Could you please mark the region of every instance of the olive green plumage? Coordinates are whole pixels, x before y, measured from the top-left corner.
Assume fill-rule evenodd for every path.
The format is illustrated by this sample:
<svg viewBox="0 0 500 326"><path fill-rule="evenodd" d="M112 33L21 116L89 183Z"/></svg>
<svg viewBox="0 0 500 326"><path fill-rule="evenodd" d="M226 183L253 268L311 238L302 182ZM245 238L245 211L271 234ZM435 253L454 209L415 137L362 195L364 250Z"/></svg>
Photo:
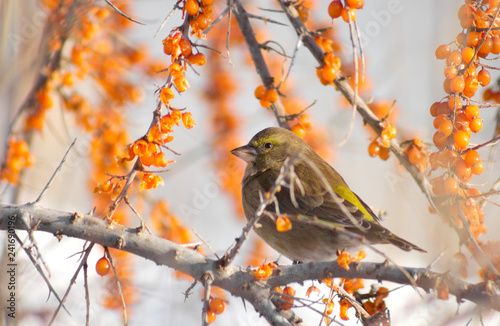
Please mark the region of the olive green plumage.
<svg viewBox="0 0 500 326"><path fill-rule="evenodd" d="M294 173L299 181L295 181L286 175L287 184L293 183L293 191L289 191L292 186L282 186L280 191L275 194L279 207L279 215L289 216L292 223L292 229L285 232L277 232L275 220L277 216L274 204L269 205L259 221L260 227L254 228L258 235L277 251L293 260L303 262L335 260L337 250L361 245L360 237L364 239L364 243L377 244L390 243L404 250L424 250L395 235L379 224L378 219L371 209L349 188L341 176L309 146L303 140L287 129L273 127L262 130L253 137L247 145L235 149L230 152L246 161L247 165L242 183L243 207L247 219L251 219L260 205L261 197L272 188L286 159L290 157L294 163ZM325 183L338 195L333 197ZM351 217L346 214L346 210L351 213ZM321 222L328 226L320 227ZM312 224L307 221L318 221ZM354 220L359 224L355 227Z"/></svg>

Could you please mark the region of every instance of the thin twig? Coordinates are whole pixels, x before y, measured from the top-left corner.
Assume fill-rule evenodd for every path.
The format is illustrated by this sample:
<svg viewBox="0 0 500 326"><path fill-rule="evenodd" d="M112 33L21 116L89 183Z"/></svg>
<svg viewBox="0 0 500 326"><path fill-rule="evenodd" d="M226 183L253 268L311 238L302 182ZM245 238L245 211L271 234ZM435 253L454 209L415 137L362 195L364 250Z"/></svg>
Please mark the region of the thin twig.
<svg viewBox="0 0 500 326"><path fill-rule="evenodd" d="M105 0L105 2L109 5L116 11L121 15L127 19L133 22L141 25L145 25L145 24L139 21L133 19L127 15L113 4L110 0Z"/></svg>
<svg viewBox="0 0 500 326"><path fill-rule="evenodd" d="M34 204L35 204L39 203L43 196L45 192L50 186L54 179L57 174L62 167L66 159L69 152L75 144L77 139L75 138L64 155L61 161L42 191L41 192L38 197L33 203Z"/></svg>
<svg viewBox="0 0 500 326"><path fill-rule="evenodd" d="M116 268L113 262L112 257L109 251L108 247L105 247L106 256L109 260L115 277L115 280L119 294L121 300L122 306L123 317L124 325L127 326L128 324L128 317L126 304L121 285Z"/></svg>

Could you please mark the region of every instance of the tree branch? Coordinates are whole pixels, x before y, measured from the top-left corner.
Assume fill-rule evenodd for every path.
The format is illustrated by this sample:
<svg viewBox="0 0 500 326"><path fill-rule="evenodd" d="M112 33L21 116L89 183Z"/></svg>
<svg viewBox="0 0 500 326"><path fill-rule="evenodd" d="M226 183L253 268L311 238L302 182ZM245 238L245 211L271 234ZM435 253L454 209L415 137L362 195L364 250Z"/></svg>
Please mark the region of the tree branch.
<svg viewBox="0 0 500 326"><path fill-rule="evenodd" d="M210 259L197 252L167 240L116 224L109 225L105 220L92 216L54 210L35 205L27 204L25 205L0 205L0 229L7 230L9 226L9 217L16 217L15 228L22 231L28 228L34 231L42 231L51 233L58 237L66 236L94 242L106 247L116 248L153 261L159 265L164 265L183 272L200 281L207 272L214 274L212 285L220 287L250 302L261 315L272 325L292 325L285 316L286 312L281 313L270 300L270 289L285 284L336 277L373 279L380 281L388 281L401 284L412 284L399 267L387 265L386 263L351 263L349 270L342 269L336 262L311 263L277 267L272 276L265 281L257 281L250 271L234 265L221 268L216 260ZM404 268L408 274L412 276L416 284L427 292L439 283L448 285L449 293L457 296L457 301L468 300L482 306L500 311L500 296L492 291L489 283L475 285L456 279L450 276L429 271L423 268Z"/></svg>

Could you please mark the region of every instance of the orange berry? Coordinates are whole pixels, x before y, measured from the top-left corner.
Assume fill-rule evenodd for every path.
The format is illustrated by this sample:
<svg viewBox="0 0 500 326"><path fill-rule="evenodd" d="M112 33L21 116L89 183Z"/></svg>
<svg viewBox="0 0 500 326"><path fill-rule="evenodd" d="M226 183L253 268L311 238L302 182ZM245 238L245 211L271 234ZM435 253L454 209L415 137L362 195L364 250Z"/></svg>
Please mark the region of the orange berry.
<svg viewBox="0 0 500 326"><path fill-rule="evenodd" d="M447 44L443 44L439 46L438 47L435 52L435 54L436 58L440 60L445 59L447 58L450 52L450 46Z"/></svg>
<svg viewBox="0 0 500 326"><path fill-rule="evenodd" d="M335 0L331 2L328 8L328 13L330 17L334 19L340 17L342 13L343 6L341 2L339 0Z"/></svg>
<svg viewBox="0 0 500 326"><path fill-rule="evenodd" d="M485 69L482 69L477 75L478 81L481 86L488 86L491 80L491 76L489 71Z"/></svg>
<svg viewBox="0 0 500 326"><path fill-rule="evenodd" d="M469 105L465 108L464 112L468 120L472 120L480 116L480 112L479 108L475 105Z"/></svg>
<svg viewBox="0 0 500 326"><path fill-rule="evenodd" d="M484 39L483 44L479 47L478 54L478 55L482 57L486 57L491 51L492 53L493 45L493 40L489 37L488 37Z"/></svg>
<svg viewBox="0 0 500 326"><path fill-rule="evenodd" d="M267 99L263 98L262 97L259 101L261 106L265 108L269 108L271 104Z"/></svg>
<svg viewBox="0 0 500 326"><path fill-rule="evenodd" d="M453 66L452 66L444 69L444 72L445 78L450 79L452 79L456 77L457 75L457 68Z"/></svg>
<svg viewBox="0 0 500 326"><path fill-rule="evenodd" d="M462 57L461 52L457 50L454 50L448 55L447 60L447 65L451 66L452 65L458 66L461 62L462 61Z"/></svg>
<svg viewBox="0 0 500 326"><path fill-rule="evenodd" d="M347 5L351 8L356 9L361 9L364 5L364 0L346 0Z"/></svg>
<svg viewBox="0 0 500 326"><path fill-rule="evenodd" d="M462 58L465 63L469 63L473 59L475 52L471 47L464 47L461 52Z"/></svg>
<svg viewBox="0 0 500 326"><path fill-rule="evenodd" d="M433 142L438 149L440 150L444 148L446 146L448 138L446 135L439 131L436 131L436 132L433 137Z"/></svg>
<svg viewBox="0 0 500 326"><path fill-rule="evenodd" d="M445 79L443 83L443 89L445 93L449 94L451 93L450 86L450 81L452 80L448 79Z"/></svg>
<svg viewBox="0 0 500 326"><path fill-rule="evenodd" d="M466 40L466 34L462 32L458 34L456 38L456 43L460 45L464 45L464 44Z"/></svg>
<svg viewBox="0 0 500 326"><path fill-rule="evenodd" d="M407 151L408 158L411 164L416 165L420 163L424 157L423 153L414 146L410 146L412 147Z"/></svg>
<svg viewBox="0 0 500 326"><path fill-rule="evenodd" d="M500 54L500 37L498 36L494 36L492 40L493 41L492 50L491 52L494 54Z"/></svg>
<svg viewBox="0 0 500 326"><path fill-rule="evenodd" d="M477 152L477 151L471 149L466 152L464 156L464 160L467 166L469 166L469 167L477 163L481 162L481 160L480 156Z"/></svg>
<svg viewBox="0 0 500 326"><path fill-rule="evenodd" d="M435 102L431 105L430 109L430 113L432 117L436 117L437 115L437 110L440 104L439 102Z"/></svg>
<svg viewBox="0 0 500 326"><path fill-rule="evenodd" d="M466 39L467 45L470 47L476 47L479 45L481 38L481 37L480 33L472 31L468 33Z"/></svg>
<svg viewBox="0 0 500 326"><path fill-rule="evenodd" d="M190 40L186 38L181 38L179 41L179 45L181 52L182 55L186 57L190 55L192 51L192 48Z"/></svg>
<svg viewBox="0 0 500 326"><path fill-rule="evenodd" d="M460 24L462 28L467 29L473 26L474 20L474 13L470 4L465 4L460 7L460 8L458 12L458 17L460 21Z"/></svg>
<svg viewBox="0 0 500 326"><path fill-rule="evenodd" d="M208 311L207 312L207 321L205 321L209 324L213 323L216 319L216 315L214 311L210 310Z"/></svg>
<svg viewBox="0 0 500 326"><path fill-rule="evenodd" d="M471 171L473 174L478 175L482 174L484 171L484 165L482 161L471 166Z"/></svg>
<svg viewBox="0 0 500 326"><path fill-rule="evenodd" d="M111 267L109 261L106 257L103 257L99 259L96 264L96 271L98 275L103 276L107 275L109 272Z"/></svg>
<svg viewBox="0 0 500 326"><path fill-rule="evenodd" d="M266 94L267 90L266 89L263 85L259 85L255 90L254 92L254 96L258 99L259 99L263 98Z"/></svg>
<svg viewBox="0 0 500 326"><path fill-rule="evenodd" d="M74 82L73 74L69 72L68 72L63 75L62 81L65 86L71 86L75 83Z"/></svg>
<svg viewBox="0 0 500 326"><path fill-rule="evenodd" d="M443 114L436 117L433 122L433 125L435 129L438 129L441 124L445 121L447 121L449 120L447 115L446 115Z"/></svg>
<svg viewBox="0 0 500 326"><path fill-rule="evenodd" d="M378 154L380 158L381 159L385 161L388 160L388 159L390 156L389 148L385 147L380 147L379 153Z"/></svg>
<svg viewBox="0 0 500 326"><path fill-rule="evenodd" d="M349 18L353 23L354 19L355 21L356 15L355 9L350 9L344 8L341 10L341 14L342 18L345 22L349 22Z"/></svg>
<svg viewBox="0 0 500 326"><path fill-rule="evenodd" d="M461 99L459 96L451 95L448 100L447 105L448 103L448 108L453 111L462 109L463 104Z"/></svg>
<svg viewBox="0 0 500 326"><path fill-rule="evenodd" d="M204 54L202 53L198 53L194 55L193 54L189 55L186 59L190 62L188 63L194 64L200 66L204 65L206 62L206 58Z"/></svg>
<svg viewBox="0 0 500 326"><path fill-rule="evenodd" d="M463 91L464 95L464 96L471 97L474 95L477 90L479 86L479 84L478 80L476 76L468 76L465 80L465 86Z"/></svg>
<svg viewBox="0 0 500 326"><path fill-rule="evenodd" d="M291 228L292 230L292 224L288 217L284 216L279 216L276 221L276 228L278 232L285 232L290 230Z"/></svg>
<svg viewBox="0 0 500 326"><path fill-rule="evenodd" d="M444 186L444 180L442 176L429 180L432 187L432 192L433 192L435 196L440 196L444 194L445 193Z"/></svg>
<svg viewBox="0 0 500 326"><path fill-rule="evenodd" d="M267 90L265 97L269 102L273 103L277 101L278 99L278 94L276 90L274 89L271 89Z"/></svg>
<svg viewBox="0 0 500 326"><path fill-rule="evenodd" d="M338 70L333 67L332 67L325 65L322 69L322 75L325 81L332 82L336 77Z"/></svg>
<svg viewBox="0 0 500 326"><path fill-rule="evenodd" d="M199 5L197 1L198 0L187 0L184 8L189 15L193 16L197 14L199 9Z"/></svg>
<svg viewBox="0 0 500 326"><path fill-rule="evenodd" d="M451 111L448 107L448 103L446 102L442 102L438 105L437 110L437 115L446 114L444 115L448 115L452 112Z"/></svg>
<svg viewBox="0 0 500 326"><path fill-rule="evenodd" d="M454 177L448 177L444 182L444 192L447 194L456 194L458 190L458 184Z"/></svg>
<svg viewBox="0 0 500 326"><path fill-rule="evenodd" d="M210 25L211 23L211 19L210 19L203 13L199 13L195 20L195 21L200 29L203 30L207 29Z"/></svg>
<svg viewBox="0 0 500 326"><path fill-rule="evenodd" d="M456 93L462 92L464 90L465 86L465 82L463 76L458 76L454 78L453 78L450 83L450 88L451 92Z"/></svg>
<svg viewBox="0 0 500 326"><path fill-rule="evenodd" d="M264 280L268 278L272 275L273 271L272 267L267 264L259 266L259 267L253 274L256 279L259 280Z"/></svg>
<svg viewBox="0 0 500 326"><path fill-rule="evenodd" d="M470 181L470 180L472 176L472 171L471 167L468 167L463 159L459 159L456 163L455 167L455 171L458 177L461 181L466 182Z"/></svg>
<svg viewBox="0 0 500 326"><path fill-rule="evenodd" d="M305 128L301 123L297 123L299 124L294 125L291 130L293 132L299 137L302 138L305 136L306 132Z"/></svg>
<svg viewBox="0 0 500 326"><path fill-rule="evenodd" d="M377 140L373 140L369 145L368 148L368 152L369 156L374 157L378 156L380 151L380 146Z"/></svg>
<svg viewBox="0 0 500 326"><path fill-rule="evenodd" d="M452 133L453 129L453 123L449 120L445 120L441 122L438 128L438 130L444 134L444 136L448 137Z"/></svg>
<svg viewBox="0 0 500 326"><path fill-rule="evenodd" d="M454 133L453 138L454 143L455 147L457 150L461 150L465 148L469 143L469 136L466 131L460 130L459 130Z"/></svg>
<svg viewBox="0 0 500 326"><path fill-rule="evenodd" d="M469 126L472 132L476 133L480 131L481 131L483 123L482 119L478 118L476 118L471 121Z"/></svg>
<svg viewBox="0 0 500 326"><path fill-rule="evenodd" d="M225 308L225 301L219 298L212 298L209 303L209 310L213 311L216 314L220 314L224 312Z"/></svg>

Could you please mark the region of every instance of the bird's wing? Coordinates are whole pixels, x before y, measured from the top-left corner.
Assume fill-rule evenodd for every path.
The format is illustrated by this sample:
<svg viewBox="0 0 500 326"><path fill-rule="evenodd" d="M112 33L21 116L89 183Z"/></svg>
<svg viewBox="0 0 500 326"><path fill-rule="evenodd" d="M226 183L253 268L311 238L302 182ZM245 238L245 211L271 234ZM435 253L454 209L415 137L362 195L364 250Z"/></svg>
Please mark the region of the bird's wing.
<svg viewBox="0 0 500 326"><path fill-rule="evenodd" d="M323 176L319 177L306 163L298 163L294 170L295 176L286 178L289 187L282 187L282 190L276 195L279 203L279 212L282 214L300 214L314 216L326 221L338 223L345 226L353 226L354 222L368 221L377 224L377 218L371 209L354 193L350 190L338 173L325 163L325 166L319 166ZM272 185L271 181L276 180L279 173L279 169L268 169L259 179L261 186L265 189L269 189ZM335 184L329 184L334 193L333 195L325 184L328 180L335 180ZM350 212L350 218L345 212Z"/></svg>

